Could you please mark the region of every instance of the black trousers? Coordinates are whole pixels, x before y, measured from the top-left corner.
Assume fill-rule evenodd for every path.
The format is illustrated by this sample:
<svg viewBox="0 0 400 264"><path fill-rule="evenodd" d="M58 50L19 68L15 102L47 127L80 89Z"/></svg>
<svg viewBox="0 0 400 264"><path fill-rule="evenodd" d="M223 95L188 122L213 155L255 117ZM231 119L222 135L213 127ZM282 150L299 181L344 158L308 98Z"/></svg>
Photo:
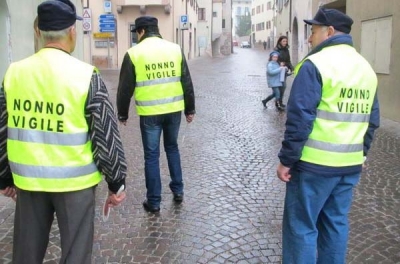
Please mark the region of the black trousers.
<svg viewBox="0 0 400 264"><path fill-rule="evenodd" d="M282 87L281 85L279 89L280 91L280 100L279 100L281 103L281 105L283 100L286 87L286 78L288 77L285 77L285 81L282 83Z"/></svg>
<svg viewBox="0 0 400 264"><path fill-rule="evenodd" d="M78 191L61 193L33 192L21 190L17 189L17 196L14 225L13 258L13 264L42 264L48 246L50 230L54 219L54 212L56 215L60 232L62 256L59 263L64 264L90 264L92 253L94 229L95 197L95 186L90 188Z"/></svg>

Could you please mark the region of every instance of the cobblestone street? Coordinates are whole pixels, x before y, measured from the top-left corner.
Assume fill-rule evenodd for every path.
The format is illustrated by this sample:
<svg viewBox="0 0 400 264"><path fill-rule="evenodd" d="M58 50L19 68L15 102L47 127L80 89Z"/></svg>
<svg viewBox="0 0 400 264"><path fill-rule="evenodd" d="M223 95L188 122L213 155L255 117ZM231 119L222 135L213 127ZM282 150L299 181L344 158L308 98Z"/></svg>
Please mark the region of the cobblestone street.
<svg viewBox="0 0 400 264"><path fill-rule="evenodd" d="M100 212L107 192L105 181L97 188L93 263L180 263L184 264L199 263L281 263L281 224L285 186L276 176L277 155L284 132L285 113L275 111L272 101L265 110L260 100L272 91L266 86L265 65L268 59L268 52L260 49L243 49L235 47L235 53L228 57L218 58L201 57L188 61L195 87L197 113L193 122L188 126L183 119L179 139L185 187L185 201L180 205L174 205L168 185L169 175L165 153L161 152L161 167L163 186L163 197L160 214L146 213L141 205L145 195L144 166L139 121L132 106L127 126L120 127L129 168L127 180L127 198L123 205L112 210L109 221L103 222ZM356 190L350 218L351 226L347 263L357 264L364 263L400 263L400 124L383 119L368 158L368 165ZM0 196L0 263L11 263L14 202ZM58 230L53 227L45 263L57 263L60 255ZM111 100L115 102L119 71L109 70L101 71L110 93ZM294 78L289 77L289 86Z"/></svg>

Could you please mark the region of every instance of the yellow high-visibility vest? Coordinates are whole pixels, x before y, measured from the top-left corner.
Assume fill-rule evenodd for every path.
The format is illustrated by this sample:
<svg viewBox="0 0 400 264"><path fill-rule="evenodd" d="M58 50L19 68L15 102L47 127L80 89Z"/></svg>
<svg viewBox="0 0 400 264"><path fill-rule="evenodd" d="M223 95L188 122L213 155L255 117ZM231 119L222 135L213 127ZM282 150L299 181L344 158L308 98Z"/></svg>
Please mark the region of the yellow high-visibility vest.
<svg viewBox="0 0 400 264"><path fill-rule="evenodd" d="M321 101L318 106L316 118L314 122L312 131L303 149L302 153L301 160L315 164L338 167L358 165L363 163L363 142L364 136L368 127L372 106L376 92L377 86L377 77L374 71L370 65L353 47L344 44L327 47L307 58L316 66L321 75L323 85ZM303 61L296 67L297 71L301 68Z"/></svg>
<svg viewBox="0 0 400 264"><path fill-rule="evenodd" d="M88 126L84 114L85 104L94 67L78 60L63 51L50 48L45 48L28 58L11 64L5 75L4 84L8 115L8 130L7 149L8 157L15 185L21 189L30 191L61 192L73 191L85 189L98 184L101 180L101 175L93 161L92 144L88 137Z"/></svg>
<svg viewBox="0 0 400 264"><path fill-rule="evenodd" d="M184 109L184 102L183 91L181 83L181 71L182 55L180 47L176 44L157 37L148 37L127 51L135 68L136 84L134 94L136 109L138 115L146 116L163 114L181 111Z"/></svg>

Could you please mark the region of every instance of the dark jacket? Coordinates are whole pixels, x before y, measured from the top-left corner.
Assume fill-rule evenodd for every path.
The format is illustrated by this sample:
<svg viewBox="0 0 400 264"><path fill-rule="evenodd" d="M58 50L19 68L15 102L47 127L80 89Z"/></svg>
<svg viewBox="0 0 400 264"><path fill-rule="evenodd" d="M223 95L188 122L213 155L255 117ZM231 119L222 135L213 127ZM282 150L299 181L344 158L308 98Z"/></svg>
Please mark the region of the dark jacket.
<svg viewBox="0 0 400 264"><path fill-rule="evenodd" d="M294 68L291 62L290 54L288 48L288 46L284 47L282 47L279 43L274 49L274 50L279 52L280 54L278 60L278 62L284 62L286 67L288 67L290 71L293 71Z"/></svg>
<svg viewBox="0 0 400 264"><path fill-rule="evenodd" d="M126 121L130 115L128 113L131 99L134 93L136 82L135 67L132 62L128 53L126 53L123 60L120 72L120 76L118 89L117 96L117 101L118 119L121 121ZM185 115L195 114L195 100L193 84L191 79L190 72L184 55L182 51L181 79L181 82L183 90L185 107L184 111ZM149 37L161 37L161 35L153 33L146 33L142 38L139 43L145 39Z"/></svg>
<svg viewBox="0 0 400 264"><path fill-rule="evenodd" d="M318 165L300 160L303 148L313 128L313 124L317 113L317 107L321 100L322 92L322 79L320 73L314 64L310 61L306 59L299 71L294 80L287 106L287 115L286 128L281 150L278 155L281 163L285 166L290 168L326 176L332 175L339 176L360 173L362 168L361 165L342 167L333 167ZM364 136L364 156L366 156L370 147L373 138L374 132L379 126L380 121L379 112L379 103L376 95L372 107L369 123L369 126ZM307 56L314 54L326 47L341 44L353 45L352 40L350 35L338 35L330 38L319 45Z"/></svg>

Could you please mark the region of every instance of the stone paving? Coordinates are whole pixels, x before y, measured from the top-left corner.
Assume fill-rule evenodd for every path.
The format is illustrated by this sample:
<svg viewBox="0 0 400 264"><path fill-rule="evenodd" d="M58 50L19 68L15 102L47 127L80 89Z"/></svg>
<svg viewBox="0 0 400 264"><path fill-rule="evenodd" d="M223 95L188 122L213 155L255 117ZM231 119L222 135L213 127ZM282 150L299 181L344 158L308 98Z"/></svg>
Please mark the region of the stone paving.
<svg viewBox="0 0 400 264"><path fill-rule="evenodd" d="M245 49L235 48L235 53L229 57L219 58L203 57L188 61L195 86L197 114L193 123L187 126L183 121L180 133L180 146L185 185L185 201L180 205L174 205L168 186L168 170L164 152L161 158L161 168L163 180L163 198L160 214L145 213L141 204L145 196L143 169L143 158L138 121L133 109L127 126L121 128L129 169L127 184L128 197L122 206L113 209L108 222L103 222L100 216L101 207L106 194L106 185L102 182L97 191L93 263L281 263L281 223L285 185L276 178L277 155L284 130L285 114L276 112L271 103L268 109L263 109L261 101L271 90L266 88L265 67L268 52L258 49ZM368 167L363 174L362 179L355 191L355 197L350 217L351 225L348 258L348 263L400 263L400 142L400 124L384 119L368 158ZM12 255L13 203L10 199L0 197L0 263L9 263ZM53 225L45 263L58 263L60 252L58 231ZM118 71L101 71L114 103L118 79Z"/></svg>

